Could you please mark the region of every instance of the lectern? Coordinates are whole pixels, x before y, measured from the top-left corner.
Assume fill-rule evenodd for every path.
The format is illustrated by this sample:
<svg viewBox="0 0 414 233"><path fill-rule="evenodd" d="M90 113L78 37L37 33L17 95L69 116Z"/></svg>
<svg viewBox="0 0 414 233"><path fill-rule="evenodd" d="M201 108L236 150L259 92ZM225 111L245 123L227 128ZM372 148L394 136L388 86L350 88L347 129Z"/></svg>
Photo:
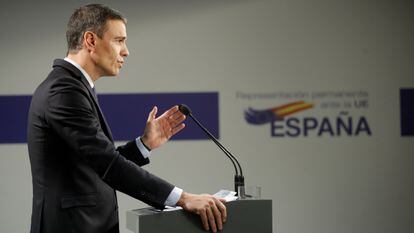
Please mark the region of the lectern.
<svg viewBox="0 0 414 233"><path fill-rule="evenodd" d="M127 211L127 218L126 220L127 228L135 233L203 233L207 232L203 229L199 216L185 211L181 209L170 211L159 211L152 208L144 208L135 210ZM246 200L239 200L226 203L228 217L222 232L227 233L253 233L272 233L272 200L264 200L248 199Z"/></svg>

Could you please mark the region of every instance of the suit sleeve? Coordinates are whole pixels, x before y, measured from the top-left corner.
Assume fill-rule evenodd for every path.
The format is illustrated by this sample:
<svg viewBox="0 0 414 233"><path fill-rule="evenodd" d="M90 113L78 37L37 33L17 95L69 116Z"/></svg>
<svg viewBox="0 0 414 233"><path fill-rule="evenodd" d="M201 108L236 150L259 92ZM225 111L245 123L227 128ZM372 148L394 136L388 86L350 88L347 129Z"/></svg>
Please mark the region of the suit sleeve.
<svg viewBox="0 0 414 233"><path fill-rule="evenodd" d="M126 158L133 158L134 151L130 142L116 150L115 146L104 133L101 127L99 120L94 111L87 90L81 88L82 84L79 81L72 78L62 79L59 85L54 85L50 93L46 115L46 119L51 128L60 136L71 149L75 152L73 156L81 156L82 160L86 163L101 177L105 177L104 181L113 188L125 193L146 203L155 207L160 208L164 208L164 203L174 186L162 179L148 172L136 164L143 164L143 161L132 161Z"/></svg>
<svg viewBox="0 0 414 233"><path fill-rule="evenodd" d="M116 150L123 156L129 160L133 162L139 166L143 166L149 163L149 158L144 158L141 153L139 149L136 144L136 141L134 140L132 141L131 141L122 146L119 146Z"/></svg>

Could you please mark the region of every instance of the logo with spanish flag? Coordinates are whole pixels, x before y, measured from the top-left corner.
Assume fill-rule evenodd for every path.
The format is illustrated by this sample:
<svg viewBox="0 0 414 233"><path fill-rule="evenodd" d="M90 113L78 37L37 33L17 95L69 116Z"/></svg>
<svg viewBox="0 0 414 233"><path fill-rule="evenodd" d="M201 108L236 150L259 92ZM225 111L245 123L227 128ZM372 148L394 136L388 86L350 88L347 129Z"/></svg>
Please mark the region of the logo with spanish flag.
<svg viewBox="0 0 414 233"><path fill-rule="evenodd" d="M251 108L245 111L245 118L248 123L255 125L260 125L272 122L277 120L281 120L285 117L314 107L314 103L308 103L304 101L297 101L272 108L262 110L258 110Z"/></svg>

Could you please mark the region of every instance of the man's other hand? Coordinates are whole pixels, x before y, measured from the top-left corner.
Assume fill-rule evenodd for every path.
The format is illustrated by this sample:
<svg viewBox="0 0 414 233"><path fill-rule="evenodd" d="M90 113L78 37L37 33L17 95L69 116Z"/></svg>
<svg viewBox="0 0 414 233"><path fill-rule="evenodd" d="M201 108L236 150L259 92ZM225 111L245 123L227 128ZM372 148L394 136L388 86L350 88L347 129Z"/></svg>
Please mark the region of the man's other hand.
<svg viewBox="0 0 414 233"><path fill-rule="evenodd" d="M143 136L141 138L145 146L151 150L159 147L170 139L174 135L180 131L185 127L184 121L186 117L179 111L178 106L175 106L166 111L160 116L156 118L156 115L158 110L156 105L149 114Z"/></svg>
<svg viewBox="0 0 414 233"><path fill-rule="evenodd" d="M225 223L227 218L227 211L225 205L224 206L225 200L223 199L218 199L211 195L206 194L198 195L183 192L177 204L177 205L182 207L186 211L194 213L200 216L204 229L208 231L211 229L212 232L222 231L223 227L223 223Z"/></svg>

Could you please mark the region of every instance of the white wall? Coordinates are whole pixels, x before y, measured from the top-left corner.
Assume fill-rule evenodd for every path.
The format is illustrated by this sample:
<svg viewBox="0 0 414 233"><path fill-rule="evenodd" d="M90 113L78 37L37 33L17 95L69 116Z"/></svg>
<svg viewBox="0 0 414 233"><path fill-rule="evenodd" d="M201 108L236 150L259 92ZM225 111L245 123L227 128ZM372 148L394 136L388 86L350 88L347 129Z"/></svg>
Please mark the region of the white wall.
<svg viewBox="0 0 414 233"><path fill-rule="evenodd" d="M181 1L120 1L109 4L126 15L130 55L119 79L103 78L96 83L101 93L121 93L207 91L219 91L220 129L221 139L240 160L244 168L247 183L263 186L262 197L273 199L274 232L283 233L352 233L386 233L390 232L407 233L414 232L413 212L414 208L413 137L400 138L399 87L414 87L414 13L413 3L409 1L327 1L320 0L268 1ZM0 38L0 95L30 94L49 72L53 59L65 56L65 25L73 9L83 3L74 1L63 3L41 1L36 3L0 2L1 33ZM274 107L298 99L269 98L252 100L237 97L236 92L251 93L342 91L362 90L368 93L369 109L351 109L349 114L356 118L362 114L367 117L373 135L331 137L325 136L271 138L269 125L255 126L247 124L243 117L243 111L250 107L261 109ZM180 141L170 143L153 153L152 163L146 168L191 192L215 192L222 188L232 189L232 169L212 143L207 141ZM31 177L26 144L0 144L0 232L28 232L31 212ZM320 103L337 99L303 99L315 103L315 108L296 115L335 118L340 112L335 109L321 109ZM119 194L121 231L125 233L125 211L145 206L132 198Z"/></svg>

